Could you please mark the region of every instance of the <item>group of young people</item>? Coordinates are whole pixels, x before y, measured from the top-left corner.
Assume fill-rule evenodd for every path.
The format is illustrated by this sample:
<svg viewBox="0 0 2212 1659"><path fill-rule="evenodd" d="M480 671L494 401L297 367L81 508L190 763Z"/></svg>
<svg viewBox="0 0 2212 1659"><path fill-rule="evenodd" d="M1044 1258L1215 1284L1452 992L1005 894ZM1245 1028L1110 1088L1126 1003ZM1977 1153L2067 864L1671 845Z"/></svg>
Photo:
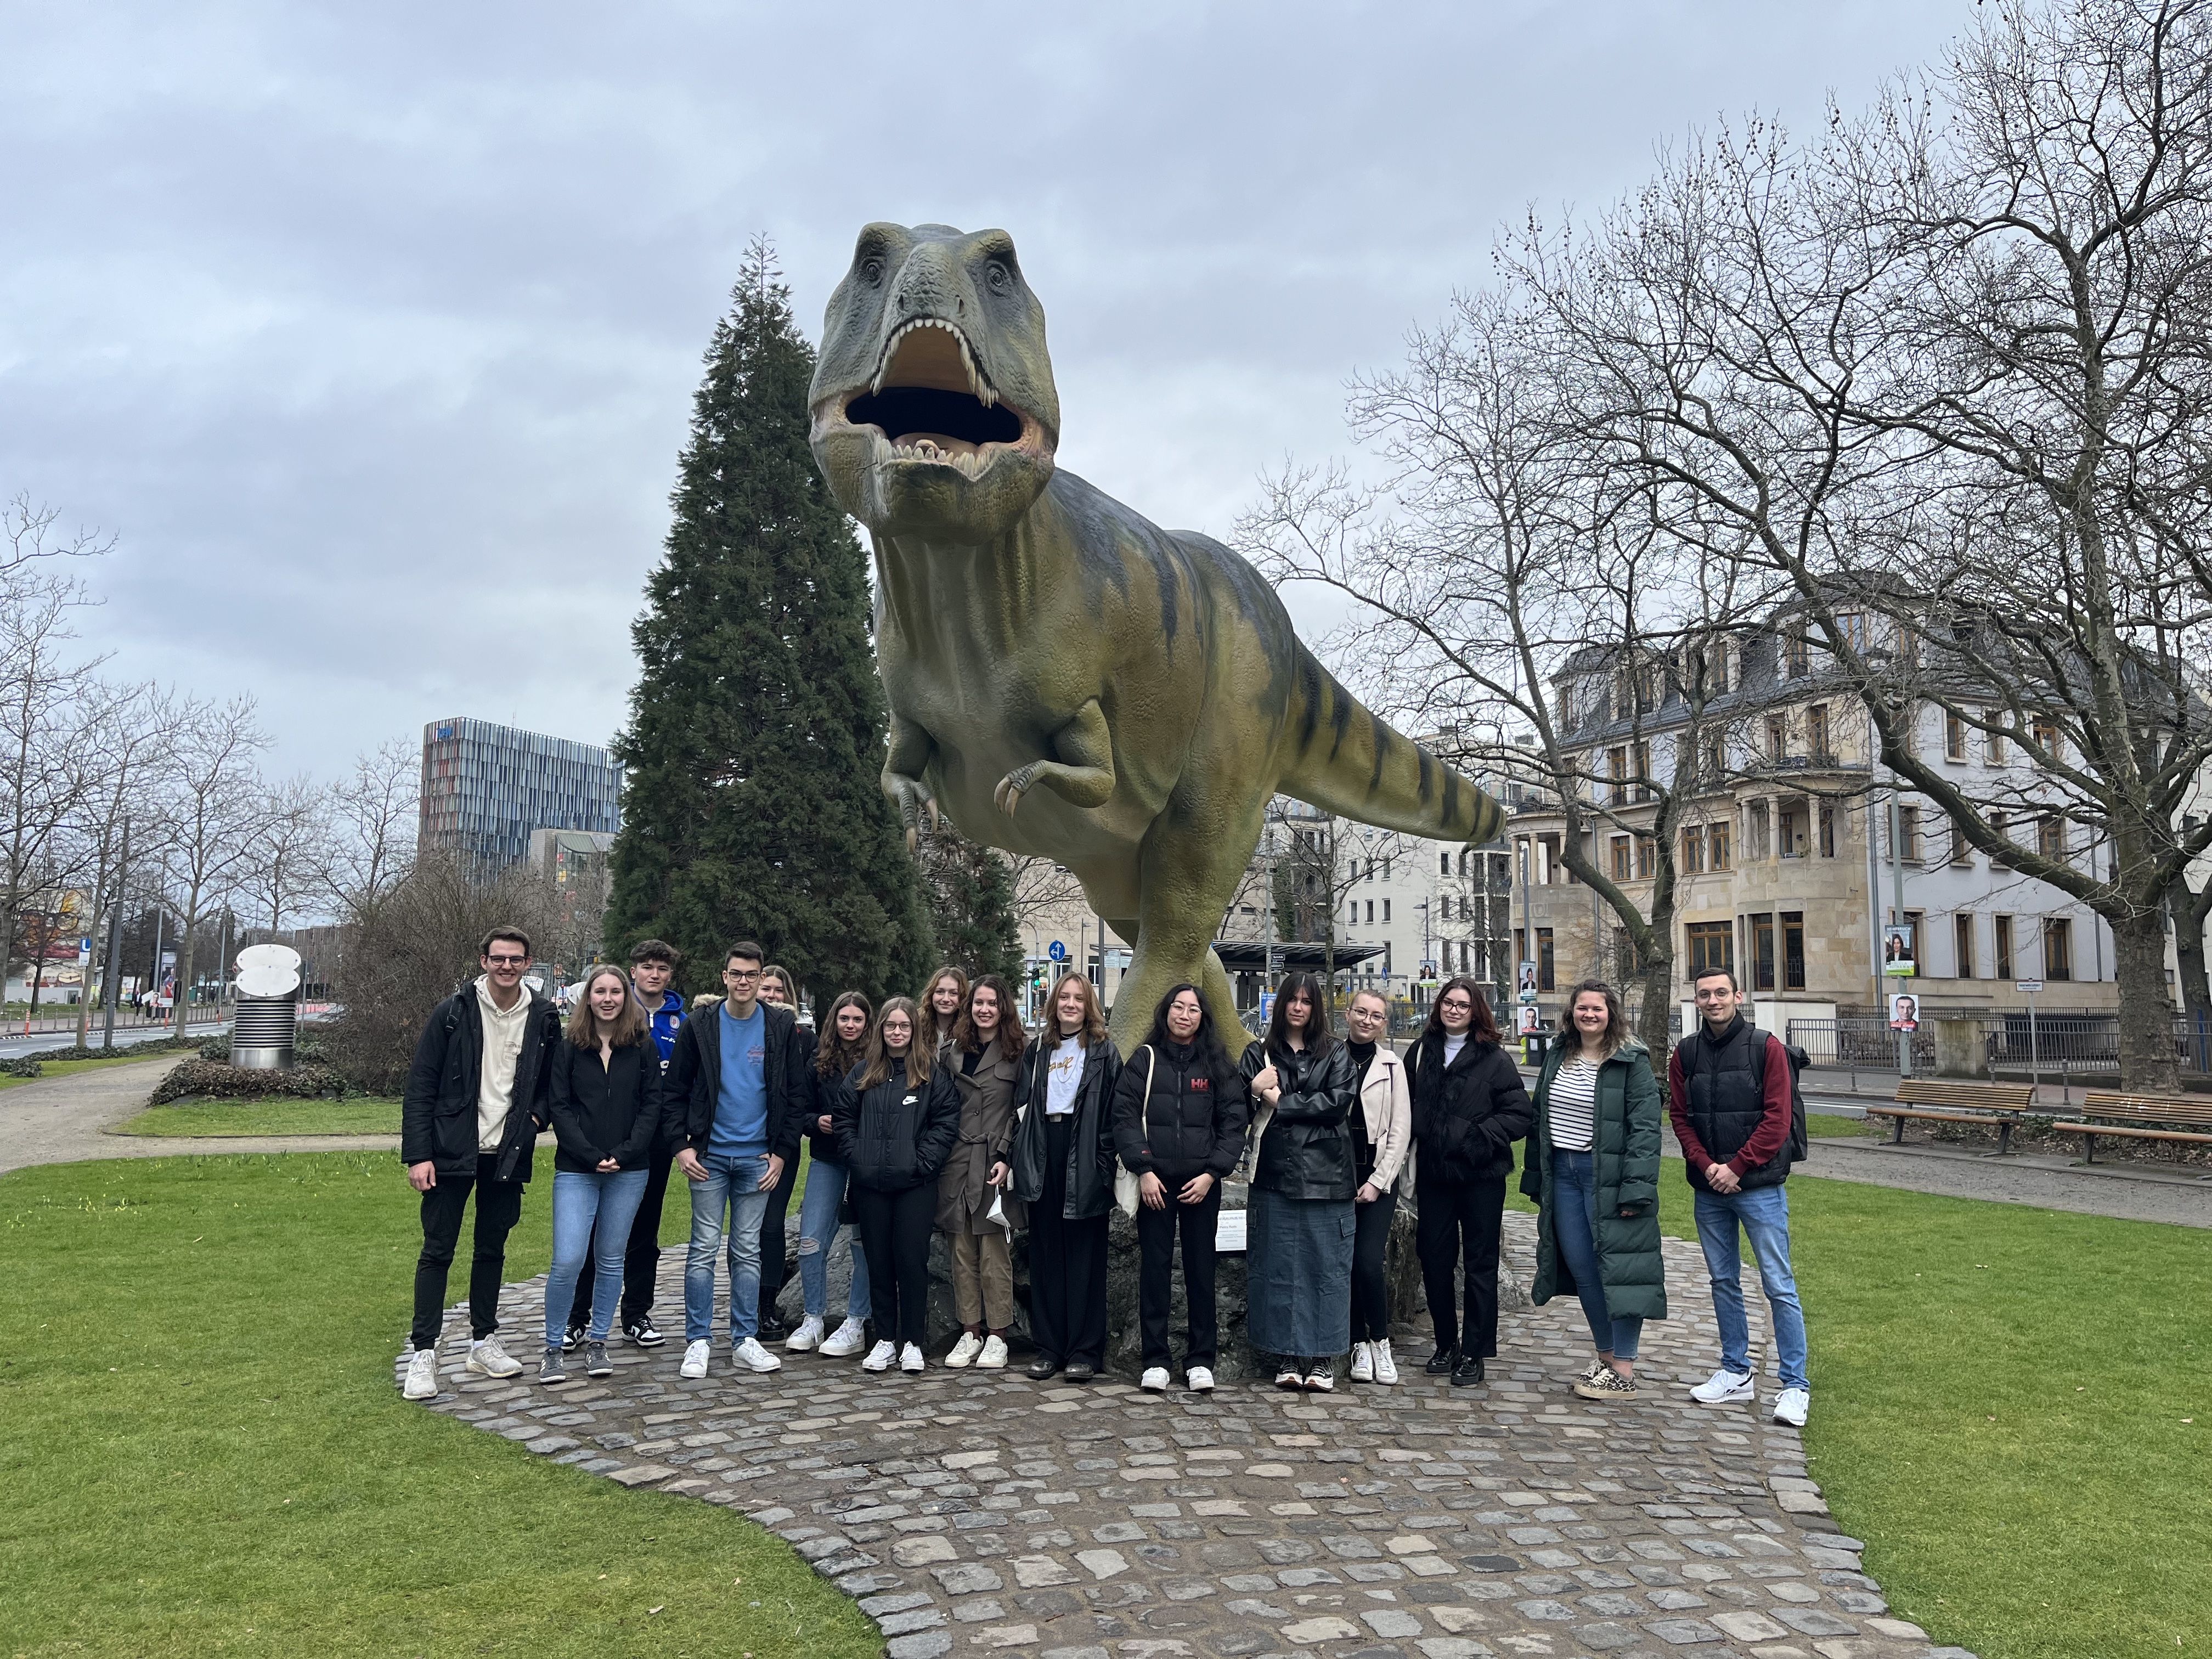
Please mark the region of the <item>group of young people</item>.
<svg viewBox="0 0 2212 1659"><path fill-rule="evenodd" d="M691 1193L682 1376L709 1374L717 1257L727 1256L730 1351L749 1370L781 1369L768 1343L914 1373L925 1370L931 1233L946 1234L960 1334L944 1364L1003 1370L1015 1310L1011 1237L1027 1232L1032 1379L1088 1382L1105 1364L1109 1213L1118 1200L1134 1215L1143 1388L1171 1386L1174 1270L1182 1269L1184 1385L1210 1390L1218 1356L1216 1261L1224 1183L1248 1162L1246 1334L1285 1389L1331 1391L1347 1350L1352 1382L1396 1384L1386 1256L1398 1201L1409 1198L1435 1342L1425 1370L1472 1386L1497 1352L1501 1214L1518 1140L1529 1143L1520 1188L1540 1212L1533 1299L1579 1298L1595 1355L1572 1389L1592 1401L1632 1399L1642 1324L1667 1315L1657 1217L1662 1119L1669 1115L1684 1155L1722 1332L1721 1369L1691 1394L1707 1404L1753 1397L1737 1231L1749 1236L1772 1311L1781 1385L1774 1414L1802 1425L1809 1399L1783 1187L1791 1158L1792 1072L1778 1042L1746 1023L1732 975L1698 978L1699 1028L1675 1049L1664 1091L1611 986L1592 980L1573 988L1565 1030L1529 1091L1475 981L1447 980L1402 1055L1389 1048L1383 998L1356 993L1339 1036L1313 975L1286 975L1258 1041L1218 1029L1197 985L1171 987L1132 1054L1120 1056L1089 979L1068 973L1051 988L1042 1031L1026 1032L1007 982L941 969L917 999L838 995L817 1032L798 1023L793 980L749 942L727 951L721 997L690 1009L671 988L677 953L657 939L589 974L566 1024L524 978L529 939L502 927L483 940L481 977L434 1009L419 1042L404 1106L402 1158L423 1201L408 1397L434 1395L446 1283L469 1192L477 1194L467 1370L500 1377L522 1372L495 1334L503 1253L542 1128L556 1135L552 1251L538 1381L562 1383L579 1348L586 1376L604 1376L617 1304L627 1339L644 1348L665 1340L651 1320L662 1201L672 1168ZM788 1332L766 1322L782 1280L785 1215L804 1138L810 1155L797 1251L805 1315ZM848 1221L858 1234L842 1318L832 1329L827 1264Z"/></svg>

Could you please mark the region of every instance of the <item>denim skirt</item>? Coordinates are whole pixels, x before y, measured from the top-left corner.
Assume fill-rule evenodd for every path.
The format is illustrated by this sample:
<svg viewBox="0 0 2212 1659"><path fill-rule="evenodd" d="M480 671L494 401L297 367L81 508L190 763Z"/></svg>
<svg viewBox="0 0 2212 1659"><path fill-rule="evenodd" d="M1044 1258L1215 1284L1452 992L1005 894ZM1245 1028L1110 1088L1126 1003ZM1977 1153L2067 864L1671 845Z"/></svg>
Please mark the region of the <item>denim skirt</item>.
<svg viewBox="0 0 2212 1659"><path fill-rule="evenodd" d="M1355 1205L1350 1200L1291 1199L1257 1188L1248 1197L1248 1340L1261 1353L1298 1358L1334 1358L1350 1348L1350 1282L1356 1232Z"/></svg>

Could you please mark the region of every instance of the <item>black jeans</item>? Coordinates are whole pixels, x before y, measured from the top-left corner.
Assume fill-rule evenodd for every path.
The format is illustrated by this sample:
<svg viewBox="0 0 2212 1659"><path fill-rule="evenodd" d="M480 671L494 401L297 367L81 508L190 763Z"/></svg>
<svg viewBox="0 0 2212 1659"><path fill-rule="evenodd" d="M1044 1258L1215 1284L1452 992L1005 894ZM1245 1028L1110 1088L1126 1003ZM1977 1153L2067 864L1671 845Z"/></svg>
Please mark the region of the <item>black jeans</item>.
<svg viewBox="0 0 2212 1659"><path fill-rule="evenodd" d="M854 1185L850 1190L867 1267L872 1316L877 1340L925 1345L930 1250L937 1200L937 1185L933 1180L892 1194Z"/></svg>
<svg viewBox="0 0 2212 1659"><path fill-rule="evenodd" d="M1066 1218L1066 1167L1071 1138L1070 1116L1048 1118L1045 1166L1039 1200L1029 1206L1031 1335L1040 1358L1103 1367L1106 1340L1107 1215L1073 1221Z"/></svg>
<svg viewBox="0 0 2212 1659"><path fill-rule="evenodd" d="M786 1163L777 1186L773 1189L763 1218L760 1240L761 1261L761 1285L757 1307L763 1323L773 1311L792 1271L787 1235L788 1206L794 1189L800 1158L796 1154Z"/></svg>
<svg viewBox="0 0 2212 1659"><path fill-rule="evenodd" d="M1419 1178L1416 1242L1438 1351L1455 1351L1468 1358L1491 1358L1497 1354L1498 1295L1497 1279L1506 1176L1464 1183L1440 1182L1423 1173ZM1464 1258L1464 1325L1456 1317L1454 1275Z"/></svg>
<svg viewBox="0 0 2212 1659"><path fill-rule="evenodd" d="M470 1278L469 1305L473 1337L481 1340L498 1329L498 1302L502 1282L505 1242L520 1217L524 1184L493 1178L498 1160L495 1155L480 1155L474 1174L439 1174L435 1185L420 1195L423 1242L415 1273L412 1340L417 1351L428 1350L436 1343L443 1323L448 1275L471 1189L477 1193L473 1254Z"/></svg>
<svg viewBox="0 0 2212 1659"><path fill-rule="evenodd" d="M661 1215L672 1162L672 1153L656 1152L648 1166L647 1182L627 1242L619 1323L625 1328L648 1317L655 1297ZM588 1328L592 1318L594 1276L588 1267L580 1276L567 1324L572 1328ZM597 1261L596 1221L586 1257L587 1264Z"/></svg>
<svg viewBox="0 0 2212 1659"><path fill-rule="evenodd" d="M1355 1342L1388 1340L1391 1332L1385 1264L1386 1249L1397 1204L1397 1194L1389 1191L1370 1203L1355 1205L1356 1229L1351 1279L1351 1338Z"/></svg>
<svg viewBox="0 0 2212 1659"><path fill-rule="evenodd" d="M1170 1329L1174 1257L1179 1233L1188 1314L1185 1364L1213 1367L1217 1352L1216 1285L1216 1237L1222 1189L1217 1179L1200 1203L1185 1205L1176 1200L1186 1176L1163 1181L1167 1189L1167 1207L1157 1211L1139 1202L1135 1219L1140 1259L1139 1310L1144 1366L1170 1366Z"/></svg>

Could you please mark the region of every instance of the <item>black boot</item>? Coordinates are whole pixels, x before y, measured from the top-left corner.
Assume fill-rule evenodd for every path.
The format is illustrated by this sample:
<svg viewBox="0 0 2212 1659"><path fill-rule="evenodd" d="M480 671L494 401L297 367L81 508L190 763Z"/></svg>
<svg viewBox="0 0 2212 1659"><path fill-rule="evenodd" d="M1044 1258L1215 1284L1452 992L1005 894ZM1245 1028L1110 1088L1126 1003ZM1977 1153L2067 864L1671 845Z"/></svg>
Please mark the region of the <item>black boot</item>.
<svg viewBox="0 0 2212 1659"><path fill-rule="evenodd" d="M1435 1376L1449 1376L1453 1372L1458 1362L1456 1349L1439 1347L1432 1354L1424 1367L1425 1374Z"/></svg>
<svg viewBox="0 0 2212 1659"><path fill-rule="evenodd" d="M1456 1387L1478 1386L1485 1382L1485 1363L1482 1358L1471 1356L1462 1358L1451 1373L1451 1385Z"/></svg>

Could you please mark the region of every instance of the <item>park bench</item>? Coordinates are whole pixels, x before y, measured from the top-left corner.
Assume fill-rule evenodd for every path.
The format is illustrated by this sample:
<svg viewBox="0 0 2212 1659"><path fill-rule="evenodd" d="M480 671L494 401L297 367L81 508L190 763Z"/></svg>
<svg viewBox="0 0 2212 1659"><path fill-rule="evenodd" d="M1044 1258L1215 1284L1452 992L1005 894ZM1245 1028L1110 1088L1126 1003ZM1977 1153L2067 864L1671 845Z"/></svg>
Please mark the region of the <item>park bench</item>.
<svg viewBox="0 0 2212 1659"><path fill-rule="evenodd" d="M2185 1144L2212 1145L2212 1099L2167 1097L2093 1090L2085 1092L2082 1120L2056 1122L2051 1126L2054 1131L2081 1135L2085 1162L2094 1163L2095 1141L2099 1137L2160 1140Z"/></svg>
<svg viewBox="0 0 2212 1659"><path fill-rule="evenodd" d="M1988 1125L1997 1128L2000 1139L1999 1156L2008 1154L2011 1130L2033 1103L2034 1091L2033 1085L1910 1078L1899 1081L1892 1105L1867 1107L1869 1117L1890 1117L1895 1121L1892 1144L1901 1144L1906 1119Z"/></svg>

